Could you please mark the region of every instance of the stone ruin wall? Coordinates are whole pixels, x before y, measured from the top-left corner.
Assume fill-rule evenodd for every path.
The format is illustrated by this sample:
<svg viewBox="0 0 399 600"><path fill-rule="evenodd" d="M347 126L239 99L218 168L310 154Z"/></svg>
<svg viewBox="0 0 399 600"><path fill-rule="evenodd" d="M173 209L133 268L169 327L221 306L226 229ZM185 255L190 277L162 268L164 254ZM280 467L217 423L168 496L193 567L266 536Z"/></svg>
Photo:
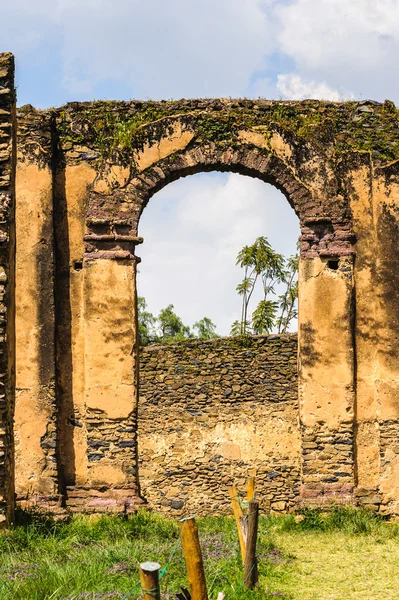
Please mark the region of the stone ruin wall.
<svg viewBox="0 0 399 600"><path fill-rule="evenodd" d="M13 425L15 385L15 298L14 294L15 278L15 140L16 131L14 79L14 60L12 54L0 54L0 526L7 520L12 520L14 513L14 458Z"/></svg>
<svg viewBox="0 0 399 600"><path fill-rule="evenodd" d="M207 515L230 511L229 486L236 483L245 494L248 474L256 474L258 499L264 509L276 511L291 510L299 501L301 461L301 445L298 408L297 335L293 335L240 338L222 338L206 341L189 341L168 345L143 347L140 353L140 385L138 434L138 449L141 492L153 509L173 516L191 513Z"/></svg>
<svg viewBox="0 0 399 600"><path fill-rule="evenodd" d="M15 111L12 55L0 54L0 294L0 359L0 445L0 518L13 518L13 458L15 446L15 489L19 505L63 513L67 510L82 512L133 510L140 505L137 436L141 415L139 403L136 292L140 216L154 193L180 177L211 170L236 172L258 178L281 189L298 216L300 229L298 365L298 409L300 429L300 502L317 505L332 501L362 503L386 514L399 514L399 301L399 110L390 102L284 102L238 99L69 103L63 107L41 111L28 105Z"/></svg>

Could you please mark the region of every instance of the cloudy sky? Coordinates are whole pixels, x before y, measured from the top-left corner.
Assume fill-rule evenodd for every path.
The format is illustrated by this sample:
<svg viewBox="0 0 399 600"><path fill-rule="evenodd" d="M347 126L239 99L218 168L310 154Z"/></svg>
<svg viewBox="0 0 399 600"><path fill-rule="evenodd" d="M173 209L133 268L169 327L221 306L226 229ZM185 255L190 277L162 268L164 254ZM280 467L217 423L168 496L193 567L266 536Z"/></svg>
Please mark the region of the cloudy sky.
<svg viewBox="0 0 399 600"><path fill-rule="evenodd" d="M351 98L399 101L399 0L15 0L8 2L1 0L0 50L14 52L17 59L18 102L42 108L60 105L70 100L198 97L239 96L293 99L316 98L337 100ZM241 275L234 265L238 250L259 235L266 235L278 250L288 255L294 251L298 230L296 218L282 195L267 184L236 175L204 174L181 180L169 186L153 197L142 218L140 233L146 240L140 251L143 261L140 274L140 293L145 295L153 313L171 302L188 325L207 314L217 323L219 332L226 333L240 310L234 289Z"/></svg>

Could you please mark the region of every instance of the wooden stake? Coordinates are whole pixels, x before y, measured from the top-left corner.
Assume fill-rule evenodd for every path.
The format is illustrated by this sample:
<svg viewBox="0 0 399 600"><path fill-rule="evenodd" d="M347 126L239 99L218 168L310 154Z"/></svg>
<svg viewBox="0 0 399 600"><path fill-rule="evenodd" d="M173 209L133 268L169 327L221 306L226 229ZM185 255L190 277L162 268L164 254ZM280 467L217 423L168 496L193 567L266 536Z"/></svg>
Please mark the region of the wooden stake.
<svg viewBox="0 0 399 600"><path fill-rule="evenodd" d="M247 487L247 498L248 502L251 502L253 499L254 501L255 491L255 477L250 477L248 478Z"/></svg>
<svg viewBox="0 0 399 600"><path fill-rule="evenodd" d="M159 571L161 567L159 563L153 562L145 562L140 564L140 578L142 590L142 594L141 596L142 600L160 600Z"/></svg>
<svg viewBox="0 0 399 600"><path fill-rule="evenodd" d="M243 564L244 564L246 552L246 540L245 535L243 530L242 521L244 517L239 501L239 495L238 490L236 486L230 486L229 491L233 512L235 517L238 533L239 541Z"/></svg>
<svg viewBox="0 0 399 600"><path fill-rule="evenodd" d="M192 600L208 600L207 590L200 544L199 542L197 526L194 517L181 520L179 525L183 550L186 564L189 586Z"/></svg>
<svg viewBox="0 0 399 600"><path fill-rule="evenodd" d="M249 589L253 589L256 585L258 581L258 574L256 554L256 549L258 526L259 504L256 502L252 501L249 503L248 520L248 532L245 561L244 564L244 585Z"/></svg>

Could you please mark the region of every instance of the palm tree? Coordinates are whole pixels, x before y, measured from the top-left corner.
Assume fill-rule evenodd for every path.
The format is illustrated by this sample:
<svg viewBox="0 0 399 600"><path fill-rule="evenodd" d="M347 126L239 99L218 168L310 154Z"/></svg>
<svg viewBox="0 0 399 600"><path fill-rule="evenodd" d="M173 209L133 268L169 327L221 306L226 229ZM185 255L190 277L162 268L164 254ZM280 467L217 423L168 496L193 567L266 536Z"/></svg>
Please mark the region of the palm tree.
<svg viewBox="0 0 399 600"><path fill-rule="evenodd" d="M236 287L237 291L242 298L241 323L234 323L231 331L232 335L244 335L250 333L250 323L248 317L249 304L258 280L262 281L263 297L252 315L252 325L254 333L266 333L270 332L274 324L278 304L268 299L269 295L274 293L274 288L276 284L284 280L286 273L284 269L285 263L284 257L274 251L266 237L262 236L257 238L252 246L246 246L238 253L236 264L245 269L243 281Z"/></svg>

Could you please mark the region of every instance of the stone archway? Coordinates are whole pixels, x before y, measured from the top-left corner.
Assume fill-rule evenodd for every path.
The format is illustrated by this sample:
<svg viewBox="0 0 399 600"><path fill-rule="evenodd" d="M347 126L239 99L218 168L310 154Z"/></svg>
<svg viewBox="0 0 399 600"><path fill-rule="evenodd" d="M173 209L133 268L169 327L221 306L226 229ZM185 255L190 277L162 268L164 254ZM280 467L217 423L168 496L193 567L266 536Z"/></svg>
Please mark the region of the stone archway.
<svg viewBox="0 0 399 600"><path fill-rule="evenodd" d="M306 502L349 501L354 492L366 503L395 513L399 495L395 472L395 441L399 418L397 407L397 310L392 282L397 264L398 219L396 214L399 194L395 133L391 126L396 117L390 104L370 106L366 114L358 103L278 102L239 100L193 100L171 103L76 103L50 111L37 111L28 107L18 112L17 217L17 242L32 214L39 215L40 223L17 256L17 405L16 417L17 493L20 501L52 508L63 504L76 511L129 510L138 502L136 459L137 364L135 314L135 274L138 219L151 195L178 177L205 170L230 170L258 177L281 188L297 213L301 227L299 366L299 396L302 442L301 499ZM19 297L31 289L34 310L25 315ZM374 120L371 128L373 140L356 124L373 112ZM34 415L35 427L27 427L27 414ZM40 330L40 345L33 334ZM56 248L53 261L52 231ZM384 342L377 341L376 329Z"/></svg>
<svg viewBox="0 0 399 600"><path fill-rule="evenodd" d="M214 170L238 172L271 183L283 191L299 218L302 232L300 249L299 370L299 397L302 433L304 441L301 496L319 502L338 497L343 501L350 500L354 485L353 454L354 377L353 331L353 245L354 239L348 210L342 199L324 199L317 184L312 187L298 176L302 165L296 169L288 157L292 157L289 144L278 135L278 154L271 153L264 142L260 147L255 145L254 140L261 143L255 134L241 132L242 141L239 147L223 147L211 142L184 146L180 152L175 151L176 144L185 145L188 138L160 138L156 147L165 149L170 143L170 154L164 157L156 156L152 147L143 150L139 158L146 168L111 194L112 210L105 193L107 176L103 174L95 181L86 212L87 225L85 262L89 289L101 287L102 272L108 260L120 262L122 276L130 278L126 273L130 270L134 279L136 266L134 248L141 240L136 237L139 217L144 207L153 194L172 181L197 172ZM311 177L317 181L317 167L307 156L305 162L312 162ZM184 131L184 126L173 126L173 131ZM339 453L337 440L342 442ZM339 464L348 465L340 469Z"/></svg>

